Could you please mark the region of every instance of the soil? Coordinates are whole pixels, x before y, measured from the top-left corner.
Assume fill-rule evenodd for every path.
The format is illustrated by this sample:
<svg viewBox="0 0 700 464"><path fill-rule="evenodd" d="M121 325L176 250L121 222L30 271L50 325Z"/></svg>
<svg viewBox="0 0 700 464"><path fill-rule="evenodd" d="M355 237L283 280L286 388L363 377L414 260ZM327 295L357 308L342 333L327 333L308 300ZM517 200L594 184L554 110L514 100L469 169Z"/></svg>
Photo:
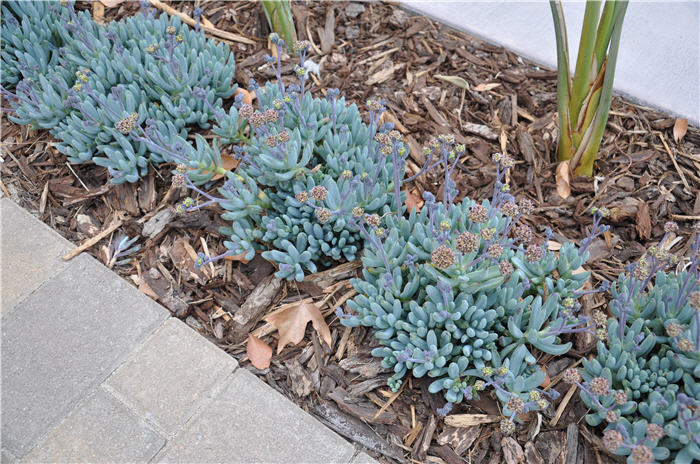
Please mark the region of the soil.
<svg viewBox="0 0 700 464"><path fill-rule="evenodd" d="M595 350L592 338L576 338L574 351L563 357L544 356L539 360L562 397L540 415L527 416L514 437L503 437L498 429L498 403L485 394L481 400L454 407L462 422L441 418L435 411L445 400L427 392L427 380L410 378L397 396L386 387L387 374L369 352L377 343L367 328L348 329L340 325L333 311L354 294L348 279L358 271L358 263L345 263L296 284L273 279L273 266L258 256L250 262L227 261L195 271L192 260L198 250L218 254L224 250L219 211L210 208L177 217L172 208L187 193L170 185L171 166L161 166L137 184L111 186L105 169L90 164L70 165L56 150L48 133L14 125L2 114L2 190L75 244L84 243L121 218L121 233L140 237L141 249L130 263L113 270L236 358L241 364L346 438L362 446L381 462L512 463L596 463L616 460L600 444L597 432L581 420L587 411L576 394L567 395L568 386L559 381L561 372ZM411 145L410 170L421 164L421 145L434 135L451 132L469 151L454 173L461 197L487 198L496 172L489 155L505 151L517 159L510 183L513 195L532 199L537 207L526 220L541 236L549 225L557 242L580 240L591 222L591 206L610 207L612 229L593 245L588 266L594 286L614 278L663 236L663 222L674 219L680 226L679 236L691 238L693 222L700 220L700 130L691 126L680 141L673 140L674 119L662 113L615 97L593 178L572 178L570 198L562 199L556 190L556 72L536 66L513 53L387 3L362 3L363 9L349 2L294 2L293 9L300 37L313 42L311 58L321 65L321 74L311 86L315 95L335 86L362 109L367 98L385 98L389 116ZM201 2L205 17L219 29L253 39L254 45L230 42L237 58L236 81L245 88L251 76L262 82L273 76L262 61L267 50L267 26L261 8L255 2ZM261 319L269 312L301 299L312 299L323 312L332 334L332 346L323 346L311 327L300 345L286 347L265 370L256 370L247 359L245 341L250 330L275 347L277 332ZM413 194L439 190L437 172L420 178L410 187ZM137 13L138 1L105 10L105 21ZM114 233L87 250L103 262ZM463 90L435 76L459 76L470 84ZM604 294L587 299L585 309L607 306ZM177 1L169 5L189 15L194 3ZM677 241L672 251L685 255L689 239Z"/></svg>

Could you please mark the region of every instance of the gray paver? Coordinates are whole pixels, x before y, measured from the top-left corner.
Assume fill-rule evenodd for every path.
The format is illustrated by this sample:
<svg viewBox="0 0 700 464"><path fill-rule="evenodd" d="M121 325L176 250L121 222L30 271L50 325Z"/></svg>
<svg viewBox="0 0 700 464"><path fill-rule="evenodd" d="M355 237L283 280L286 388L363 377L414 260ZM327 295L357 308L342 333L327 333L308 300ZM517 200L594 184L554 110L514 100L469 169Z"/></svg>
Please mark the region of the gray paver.
<svg viewBox="0 0 700 464"><path fill-rule="evenodd" d="M215 346L179 320L171 318L140 347L131 354L128 360L105 382L117 392L125 402L149 417L154 422L169 436L174 435L194 413L199 402L214 385L228 377L237 365L233 358Z"/></svg>
<svg viewBox="0 0 700 464"><path fill-rule="evenodd" d="M630 2L625 15L615 77L615 89L636 99L689 119L696 124L700 124L700 28L700 2L694 1L654 1ZM551 68L556 67L556 45L550 7L547 2L501 0L491 1L431 1L401 0L405 7L433 17L488 41L502 45ZM575 61L586 2L565 1L564 6L572 67Z"/></svg>
<svg viewBox="0 0 700 464"><path fill-rule="evenodd" d="M20 301L37 288L46 280L64 269L68 265L60 257L68 252L73 246L43 223L29 214L11 200L3 197L0 201L0 216L1 220L0 235L0 260L3 264L0 270L1 293L0 300L0 315L4 315Z"/></svg>
<svg viewBox="0 0 700 464"><path fill-rule="evenodd" d="M361 452L350 461L350 464L378 464L378 461L363 452Z"/></svg>
<svg viewBox="0 0 700 464"><path fill-rule="evenodd" d="M169 316L167 311L143 295L88 255L82 255L72 260L65 270L44 284L2 319L2 413L1 422L3 447L20 458L47 432L72 410L80 399L109 375L134 347Z"/></svg>
<svg viewBox="0 0 700 464"><path fill-rule="evenodd" d="M347 463L354 455L354 448L344 440L245 369L239 369L234 373L231 383L207 405L199 417L193 420L189 427L169 443L165 451L159 458L161 462L295 463Z"/></svg>
<svg viewBox="0 0 700 464"><path fill-rule="evenodd" d="M19 461L8 451L4 449L2 449L0 453L0 463L3 464L14 464Z"/></svg>
<svg viewBox="0 0 700 464"><path fill-rule="evenodd" d="M138 418L117 399L102 388L98 388L92 396L88 398L39 445L23 459L23 463L50 462L133 463L140 462L149 462L165 443L165 439L152 430L143 420Z"/></svg>

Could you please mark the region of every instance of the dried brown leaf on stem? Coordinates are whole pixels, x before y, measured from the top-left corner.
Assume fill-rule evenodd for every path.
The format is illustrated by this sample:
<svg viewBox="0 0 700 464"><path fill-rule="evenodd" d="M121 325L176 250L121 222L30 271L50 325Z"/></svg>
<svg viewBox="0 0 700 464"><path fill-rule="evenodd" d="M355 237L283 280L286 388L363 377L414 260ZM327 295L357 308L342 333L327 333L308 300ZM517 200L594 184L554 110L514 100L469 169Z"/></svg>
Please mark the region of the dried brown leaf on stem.
<svg viewBox="0 0 700 464"><path fill-rule="evenodd" d="M568 199L571 195L571 177L569 163L570 165L569 159L560 163L559 164L556 169L556 186L557 192L562 199Z"/></svg>
<svg viewBox="0 0 700 464"><path fill-rule="evenodd" d="M330 346L332 341L330 331L318 307L312 303L303 302L290 307L280 312L272 314L266 317L265 320L277 328L280 335L277 348L278 355L286 345L291 343L296 345L301 342L304 337L306 326L310 321L321 338Z"/></svg>

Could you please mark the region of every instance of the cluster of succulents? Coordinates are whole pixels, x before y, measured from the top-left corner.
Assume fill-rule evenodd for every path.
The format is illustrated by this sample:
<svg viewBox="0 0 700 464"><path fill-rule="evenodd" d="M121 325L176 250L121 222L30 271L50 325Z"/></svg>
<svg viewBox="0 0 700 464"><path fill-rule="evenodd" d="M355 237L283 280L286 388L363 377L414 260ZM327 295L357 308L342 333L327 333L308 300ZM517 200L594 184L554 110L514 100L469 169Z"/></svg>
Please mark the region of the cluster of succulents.
<svg viewBox="0 0 700 464"><path fill-rule="evenodd" d="M560 355L569 351L572 342L563 342L565 334L592 330L592 323L580 313L578 300L589 274L581 269L588 257L586 240L578 250L572 243L564 244L558 253L548 250L549 230L544 243L535 244L532 229L519 221L522 215L532 211L532 203L526 198L517 203L503 180L513 161L509 156L496 153L497 179L491 201L476 202L468 198L457 204L452 204L457 192L450 175L456 161L464 152L464 146L455 146L451 136L439 136L425 148L428 168L443 163L445 175L443 201L437 203L432 193L424 193L425 206L418 214L414 209L407 218L400 214L388 214L383 217L364 216L362 226L368 244L363 257L363 278L351 281L359 295L347 303L347 312L339 310L338 315L344 326L371 326L381 345L372 352L383 359L382 365L395 371L387 383L394 391L399 388L405 375L410 372L416 377L428 376L435 379L428 389L435 393L442 391L448 403L442 411L449 412L451 404L475 397L486 388L492 388L504 406L503 431L512 431L519 413L546 408L551 393L539 389L546 376L536 361L538 352ZM607 230L600 223L601 213L596 213L591 238Z"/></svg>
<svg viewBox="0 0 700 464"><path fill-rule="evenodd" d="M650 248L646 256L630 266L612 287L612 299L609 305L611 318L601 312L593 316L603 335L598 343L597 357L583 362L584 370L567 372L568 382L579 384L582 399L592 412L585 417L590 425L607 424L603 442L614 453L629 456L629 462L648 463L671 459L678 464L697 462L700 458L700 275L700 228L687 261L668 252L670 236L678 231L676 223L667 223L665 236L658 245Z"/></svg>
<svg viewBox="0 0 700 464"><path fill-rule="evenodd" d="M360 232L345 215L349 205L363 210L363 214L385 214L396 195L401 202L402 194L392 187L392 179L403 179L403 165L394 168L390 157L381 152L382 145L374 140L389 137L390 126L379 124L382 107L379 102L370 102L369 124L365 124L356 105L348 105L336 89L328 89L325 98L314 98L307 89L305 61L309 42L297 42L293 46L301 61L294 71L300 84L285 85L281 75L281 57L265 57L277 75L277 81L259 88L253 80L250 86L257 94L259 108L237 101L228 113L220 112L215 130L221 144L228 145L245 126L249 128L245 143L233 146L233 153L241 161L235 172L225 172L226 181L218 190L220 197L216 197L197 187L209 178L200 177L203 166L219 165L217 145L198 144L197 154L192 147L178 150L156 131L139 138L169 160L181 163L180 172L173 179L197 193L206 200L197 204L189 197L181 206L182 210L192 210L217 202L224 210L222 218L232 224L222 231L231 238L225 242L227 252L217 257L199 256L196 264L200 266L226 255L242 255L244 259L252 259L256 251L262 251L262 256L278 266L277 277L302 281L306 273L314 273L318 268L342 260L354 260L363 243ZM286 45L274 33L270 38L280 50ZM408 151L405 147L400 147L402 156Z"/></svg>
<svg viewBox="0 0 700 464"><path fill-rule="evenodd" d="M148 120L170 137L186 138L188 126L209 127L209 123L221 109L223 99L231 96L238 88L233 82L235 63L230 48L190 29L177 18L162 13L158 18L145 7L142 14L99 26L86 11L76 11L71 1L61 5L51 2L5 2L3 8L3 76L7 65L9 71L2 85L15 85L14 93L4 89L14 109L13 121L47 129L59 140L56 148L72 162L92 161L108 168L114 183L135 182L147 171L149 162L159 163L164 160L146 144L125 135Z"/></svg>

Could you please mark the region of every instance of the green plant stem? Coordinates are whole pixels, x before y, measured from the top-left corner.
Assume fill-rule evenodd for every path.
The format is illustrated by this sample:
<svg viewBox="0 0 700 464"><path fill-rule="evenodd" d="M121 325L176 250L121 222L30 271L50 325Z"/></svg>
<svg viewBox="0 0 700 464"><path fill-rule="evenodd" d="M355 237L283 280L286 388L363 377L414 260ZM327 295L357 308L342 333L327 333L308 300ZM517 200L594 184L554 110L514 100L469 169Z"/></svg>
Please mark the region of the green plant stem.
<svg viewBox="0 0 700 464"><path fill-rule="evenodd" d="M294 43L297 39L296 30L289 0L261 0L261 5L266 16L269 25L272 31L278 33L284 40L290 51L294 45Z"/></svg>
<svg viewBox="0 0 700 464"><path fill-rule="evenodd" d="M610 41L610 46L599 103L592 122L588 127L579 147L572 158L572 166L576 175L591 176L596 155L600 146L605 128L607 123L612 96L614 77L624 17L628 4L627 0L618 2L615 8L615 18Z"/></svg>
<svg viewBox="0 0 700 464"><path fill-rule="evenodd" d="M558 68L557 75L557 93L558 115L560 131L558 151L558 160L563 161L571 158L573 150L573 143L570 130L570 121L569 106L571 82L569 70L568 44L565 20L562 5L560 0L550 0L550 6L552 13L555 30Z"/></svg>
<svg viewBox="0 0 700 464"><path fill-rule="evenodd" d="M570 117L572 121L578 120L578 116L582 105L585 98L588 93L589 88L597 73L591 76L593 67L592 63L596 42L596 32L598 24L601 2L597 0L586 1L584 18L576 65L571 92L570 107Z"/></svg>

